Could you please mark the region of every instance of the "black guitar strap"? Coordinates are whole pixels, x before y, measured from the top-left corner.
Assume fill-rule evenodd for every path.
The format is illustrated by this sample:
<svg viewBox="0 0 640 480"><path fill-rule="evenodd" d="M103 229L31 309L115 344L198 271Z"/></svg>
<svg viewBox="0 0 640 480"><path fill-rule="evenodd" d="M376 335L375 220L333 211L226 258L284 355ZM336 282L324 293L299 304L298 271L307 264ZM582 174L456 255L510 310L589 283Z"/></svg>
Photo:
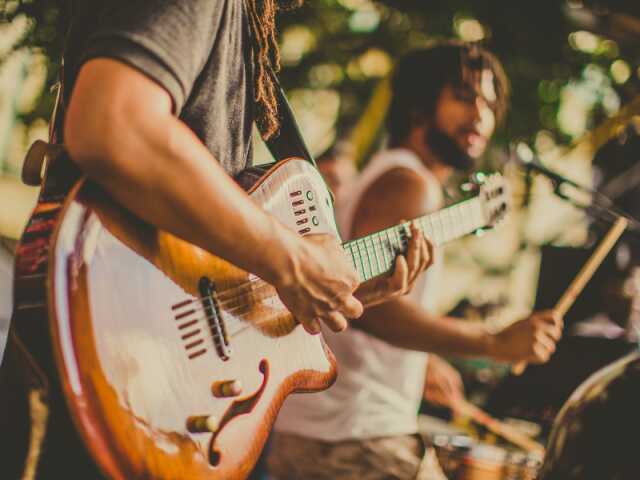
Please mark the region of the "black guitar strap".
<svg viewBox="0 0 640 480"><path fill-rule="evenodd" d="M276 89L276 94L280 124L279 131L270 139L265 142L274 158L277 162L290 157L299 157L305 159L316 167L316 162L309 151L302 136L290 105L274 71L270 68L267 69L272 78Z"/></svg>

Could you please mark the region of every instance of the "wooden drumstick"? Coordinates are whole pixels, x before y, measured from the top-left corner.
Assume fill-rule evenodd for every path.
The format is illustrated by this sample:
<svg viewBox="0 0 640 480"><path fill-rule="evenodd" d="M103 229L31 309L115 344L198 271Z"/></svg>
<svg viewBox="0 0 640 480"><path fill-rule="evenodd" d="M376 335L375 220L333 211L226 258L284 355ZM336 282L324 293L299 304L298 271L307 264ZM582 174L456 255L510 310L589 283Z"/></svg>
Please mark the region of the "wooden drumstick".
<svg viewBox="0 0 640 480"><path fill-rule="evenodd" d="M591 256L583 266L555 306L553 310L558 316L562 317L566 314L604 259L613 247L626 228L628 223L627 219L623 217L619 217L610 229ZM517 375L522 374L528 364L525 362L520 362L512 367L512 374Z"/></svg>
<svg viewBox="0 0 640 480"><path fill-rule="evenodd" d="M469 417L477 423L483 426L493 433L507 440L517 446L529 452L535 452L543 455L545 450L543 445L529 437L513 427L492 417L481 409L465 399L462 399L455 402L452 408L457 414L463 415Z"/></svg>

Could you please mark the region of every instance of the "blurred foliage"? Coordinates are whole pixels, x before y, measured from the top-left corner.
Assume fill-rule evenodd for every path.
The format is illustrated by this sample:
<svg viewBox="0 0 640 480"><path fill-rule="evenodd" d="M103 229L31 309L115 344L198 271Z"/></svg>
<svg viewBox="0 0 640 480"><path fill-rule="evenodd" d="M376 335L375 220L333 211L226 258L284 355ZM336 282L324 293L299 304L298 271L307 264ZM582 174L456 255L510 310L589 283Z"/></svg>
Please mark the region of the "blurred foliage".
<svg viewBox="0 0 640 480"><path fill-rule="evenodd" d="M307 3L302 9L282 17L283 28L295 23L308 26L318 39L317 46L296 65L285 69L282 75L287 86L307 83L309 70L315 65L326 62L337 63L348 73L348 64L371 48L387 51L393 59L407 50L423 45L431 38L455 36L455 23L465 18L475 18L483 26L485 37L481 42L497 54L504 64L513 86L512 109L499 138L503 140L525 139L531 140L540 129L551 130L559 143L565 143L571 139L558 128L557 116L562 88L572 80L580 77L587 64L599 65L606 73L617 58L623 58L635 69L640 63L640 29L635 37L620 39L615 57L607 53L590 54L573 49L567 41L571 32L589 27L604 35L617 33L607 31L607 10L589 5L579 9L580 2L563 2L556 0L497 2L490 0L433 0L427 3L420 0L343 1L327 0ZM338 88L343 96L342 123L351 124L361 111L362 103L376 79L347 74ZM350 26L355 15L367 9L373 4L379 15L379 23L370 32L355 32ZM640 89L638 75L634 73L624 85L615 87L623 103ZM587 125L591 126L601 120L603 113L597 106ZM582 18L575 15L576 10L582 10ZM580 19L588 25L580 25Z"/></svg>
<svg viewBox="0 0 640 480"><path fill-rule="evenodd" d="M29 27L26 33L12 49L17 50L23 47L28 47L45 53L47 60L47 87L52 86L58 79L58 66L62 54L64 42L64 33L66 29L67 9L60 0L0 0L0 22L12 20L19 16L25 16L29 21ZM46 87L37 103L34 110L25 114L23 120L27 123L39 118L48 120L56 96ZM0 62L5 59L0 58Z"/></svg>
<svg viewBox="0 0 640 480"><path fill-rule="evenodd" d="M503 2L480 0L315 0L307 1L302 8L282 14L278 20L285 53L282 77L285 88L332 88L340 93L339 127L351 126L358 118L375 84L397 57L407 50L423 45L432 38L456 36L456 27L464 19L475 19L482 27L482 42L502 59L513 86L512 109L498 140L506 141L521 139L532 141L540 130L551 132L556 142L567 143L572 138L558 126L558 112L564 87L582 76L587 65L595 66L607 76L614 61L622 59L630 68L630 78L621 84L612 83L622 104L640 90L638 66L640 62L640 7L629 1L593 2L547 0ZM70 17L68 5L62 0L0 0L0 12L9 19L24 14L34 23L22 43L45 51L49 59L48 85L55 81L67 23ZM608 48L587 52L572 48L568 35L579 30L589 30L609 40ZM47 88L31 117L47 117L53 99ZM596 101L585 124L592 127L606 113Z"/></svg>

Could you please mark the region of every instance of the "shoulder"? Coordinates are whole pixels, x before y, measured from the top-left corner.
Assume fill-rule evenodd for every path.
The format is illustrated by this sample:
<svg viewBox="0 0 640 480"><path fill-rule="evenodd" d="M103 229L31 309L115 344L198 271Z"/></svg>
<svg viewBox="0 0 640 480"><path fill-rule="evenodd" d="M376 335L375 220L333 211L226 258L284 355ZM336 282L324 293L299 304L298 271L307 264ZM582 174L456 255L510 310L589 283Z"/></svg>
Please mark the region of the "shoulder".
<svg viewBox="0 0 640 480"><path fill-rule="evenodd" d="M362 235L394 225L403 220L408 220L423 215L429 198L428 191L429 187L423 176L412 169L404 167L395 167L381 174L363 193L356 208L353 225L353 234L357 236Z"/></svg>
<svg viewBox="0 0 640 480"><path fill-rule="evenodd" d="M429 184L424 177L414 170L406 167L399 166L391 169L385 172L372 183L363 195L363 200L369 202L381 202L398 208L407 213L411 212L416 213L416 216L422 213L423 207L428 199Z"/></svg>

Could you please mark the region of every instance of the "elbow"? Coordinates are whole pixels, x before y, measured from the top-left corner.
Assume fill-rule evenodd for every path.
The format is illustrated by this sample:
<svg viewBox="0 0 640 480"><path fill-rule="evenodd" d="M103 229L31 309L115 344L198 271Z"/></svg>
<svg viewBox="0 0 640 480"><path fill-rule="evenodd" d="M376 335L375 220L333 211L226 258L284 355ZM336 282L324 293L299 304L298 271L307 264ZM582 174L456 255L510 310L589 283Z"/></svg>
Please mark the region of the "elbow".
<svg viewBox="0 0 640 480"><path fill-rule="evenodd" d="M64 122L64 135L65 145L72 160L89 176L97 180L109 180L113 177L144 175L144 162L132 162L132 158L146 157L145 150L149 141L155 137L151 126L155 125L163 115L171 116L171 99L167 92L134 69L114 60L99 58L89 61L81 68L72 91Z"/></svg>
<svg viewBox="0 0 640 480"><path fill-rule="evenodd" d="M71 158L85 174L91 177L101 177L113 169L115 160L111 145L117 144L113 134L114 130L108 126L113 124L112 113L101 111L85 112L72 102L65 116L64 129L64 135L65 147Z"/></svg>

